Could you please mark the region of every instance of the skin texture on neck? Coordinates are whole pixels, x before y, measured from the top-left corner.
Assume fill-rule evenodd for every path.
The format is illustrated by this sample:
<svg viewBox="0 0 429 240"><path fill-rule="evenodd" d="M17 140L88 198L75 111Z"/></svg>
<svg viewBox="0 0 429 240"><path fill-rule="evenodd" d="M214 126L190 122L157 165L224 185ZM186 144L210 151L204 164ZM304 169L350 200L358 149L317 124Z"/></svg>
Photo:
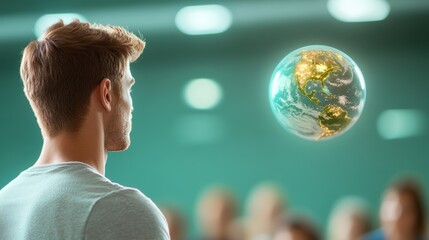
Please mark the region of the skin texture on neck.
<svg viewBox="0 0 429 240"><path fill-rule="evenodd" d="M110 105L110 97L108 96L110 91L110 85L106 87L101 84L95 89L91 95L89 108L86 116L77 132L70 132L64 131L54 137L50 137L44 136L44 141L42 150L39 158L35 164L35 166L50 164L70 162L82 162L96 169L100 174L105 175L105 166L107 159L107 150L105 144L105 131L111 109L110 107L106 107L106 97L109 98L107 104Z"/></svg>

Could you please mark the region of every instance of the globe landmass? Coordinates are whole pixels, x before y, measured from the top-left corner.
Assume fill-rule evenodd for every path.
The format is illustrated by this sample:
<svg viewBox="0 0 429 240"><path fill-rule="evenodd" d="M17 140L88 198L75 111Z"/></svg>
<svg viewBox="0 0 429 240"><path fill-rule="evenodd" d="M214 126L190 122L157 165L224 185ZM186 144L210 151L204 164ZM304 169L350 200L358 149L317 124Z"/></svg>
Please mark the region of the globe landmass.
<svg viewBox="0 0 429 240"><path fill-rule="evenodd" d="M296 50L288 55L279 63L272 76L270 88L270 100L273 112L282 125L292 132L304 138L316 140L329 138L340 134L348 129L357 121L363 108L366 94L364 81L360 70L350 57L338 50L327 46L310 46Z"/></svg>
<svg viewBox="0 0 429 240"><path fill-rule="evenodd" d="M322 130L322 134L316 138L319 139L323 137L328 137L333 135L345 128L346 128L351 121L351 119L348 115L347 111L346 111L342 108L339 106L329 105L324 107L322 112L319 116L318 119L318 123Z"/></svg>

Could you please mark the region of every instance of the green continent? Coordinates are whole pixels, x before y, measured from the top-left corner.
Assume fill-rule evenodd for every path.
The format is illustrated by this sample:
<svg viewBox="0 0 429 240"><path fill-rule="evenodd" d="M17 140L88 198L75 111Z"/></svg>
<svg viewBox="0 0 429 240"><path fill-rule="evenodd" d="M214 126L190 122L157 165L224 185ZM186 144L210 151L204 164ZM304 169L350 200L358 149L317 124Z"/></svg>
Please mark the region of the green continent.
<svg viewBox="0 0 429 240"><path fill-rule="evenodd" d="M323 131L320 136L317 137L317 139L320 139L324 137L328 137L333 135L339 132L349 125L348 124L352 121L347 112L347 111L338 106L333 105L329 104L329 105L325 106L320 114L318 118L318 123L322 130Z"/></svg>

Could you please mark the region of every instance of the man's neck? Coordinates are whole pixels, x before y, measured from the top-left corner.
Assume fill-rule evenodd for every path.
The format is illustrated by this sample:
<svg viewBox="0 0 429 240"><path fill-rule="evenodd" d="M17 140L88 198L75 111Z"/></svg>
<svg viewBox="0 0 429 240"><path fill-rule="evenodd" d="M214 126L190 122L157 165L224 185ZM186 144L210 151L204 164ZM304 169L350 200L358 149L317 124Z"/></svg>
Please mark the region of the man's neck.
<svg viewBox="0 0 429 240"><path fill-rule="evenodd" d="M104 146L104 142L103 138L99 136L96 129L92 129L88 131L83 130L74 133L64 132L52 138L45 138L42 150L40 156L35 165L42 165L69 162L81 162L89 165L96 169L100 174L104 175L105 171L105 165L107 158L107 152Z"/></svg>

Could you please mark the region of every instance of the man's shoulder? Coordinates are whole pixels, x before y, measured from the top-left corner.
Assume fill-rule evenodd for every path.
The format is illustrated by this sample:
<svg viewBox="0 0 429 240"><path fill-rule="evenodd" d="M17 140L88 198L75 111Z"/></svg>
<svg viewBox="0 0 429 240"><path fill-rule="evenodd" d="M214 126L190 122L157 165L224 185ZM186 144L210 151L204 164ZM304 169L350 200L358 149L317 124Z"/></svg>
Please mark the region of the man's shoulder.
<svg viewBox="0 0 429 240"><path fill-rule="evenodd" d="M130 202L143 202L150 201L139 190L123 186L110 180L97 172L87 165L78 163L68 163L66 164L59 164L47 166L33 167L26 170L2 189L0 191L0 199L4 199L3 203L8 202L14 205L21 204L30 204L42 207L47 204L52 208L57 205L65 203L70 206L77 206L82 210L90 211L97 202L113 203L120 200ZM84 215L85 211L78 211ZM69 213L75 213L73 210Z"/></svg>
<svg viewBox="0 0 429 240"><path fill-rule="evenodd" d="M135 236L138 239L169 239L168 229L166 221L158 207L147 197L137 189L121 186L121 189L112 192L100 198L95 202L86 222L85 235L88 240L103 236L99 239L134 239Z"/></svg>
<svg viewBox="0 0 429 240"><path fill-rule="evenodd" d="M117 202L119 202L127 205L131 205L135 204L139 206L149 204L153 204L153 202L139 190L134 188L124 186L116 183L112 183L109 187L110 191L106 191L104 195L100 197L94 205L101 204L112 204L115 208Z"/></svg>
<svg viewBox="0 0 429 240"><path fill-rule="evenodd" d="M83 192L89 200L93 202L92 210L97 209L100 205L108 208L108 209L129 207L150 209L157 208L150 198L149 198L138 189L122 185L118 183L110 181L109 179L97 173L90 173L88 172L86 177L80 178L78 186L79 190Z"/></svg>
<svg viewBox="0 0 429 240"><path fill-rule="evenodd" d="M164 217L159 209L154 202L140 191L138 189L117 185L117 189L99 198L94 204L90 215L94 216L95 215L109 215L115 212L118 215L123 215L128 212L130 214L137 214L139 218L142 218L143 220L150 219L154 218L161 221L165 221ZM104 210L109 209L109 212Z"/></svg>

